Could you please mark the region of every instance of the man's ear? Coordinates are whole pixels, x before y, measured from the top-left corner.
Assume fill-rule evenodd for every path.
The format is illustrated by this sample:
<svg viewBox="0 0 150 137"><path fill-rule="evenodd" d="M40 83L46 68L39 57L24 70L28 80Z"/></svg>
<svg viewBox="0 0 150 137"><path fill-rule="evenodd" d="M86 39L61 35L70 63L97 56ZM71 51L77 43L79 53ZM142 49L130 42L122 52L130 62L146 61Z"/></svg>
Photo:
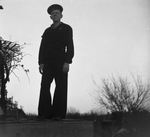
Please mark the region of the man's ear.
<svg viewBox="0 0 150 137"><path fill-rule="evenodd" d="M62 13L61 15L61 19L63 17Z"/></svg>

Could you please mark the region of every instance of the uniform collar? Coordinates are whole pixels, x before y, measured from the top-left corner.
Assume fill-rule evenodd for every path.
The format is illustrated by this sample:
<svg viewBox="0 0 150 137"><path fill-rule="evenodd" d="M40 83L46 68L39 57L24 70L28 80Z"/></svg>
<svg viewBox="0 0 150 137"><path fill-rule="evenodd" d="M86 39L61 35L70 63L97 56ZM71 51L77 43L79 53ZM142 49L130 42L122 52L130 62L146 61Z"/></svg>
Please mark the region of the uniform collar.
<svg viewBox="0 0 150 137"><path fill-rule="evenodd" d="M50 27L53 29L55 29L57 28L62 24L64 23L60 22L58 26L55 28L54 28L54 24L53 23Z"/></svg>

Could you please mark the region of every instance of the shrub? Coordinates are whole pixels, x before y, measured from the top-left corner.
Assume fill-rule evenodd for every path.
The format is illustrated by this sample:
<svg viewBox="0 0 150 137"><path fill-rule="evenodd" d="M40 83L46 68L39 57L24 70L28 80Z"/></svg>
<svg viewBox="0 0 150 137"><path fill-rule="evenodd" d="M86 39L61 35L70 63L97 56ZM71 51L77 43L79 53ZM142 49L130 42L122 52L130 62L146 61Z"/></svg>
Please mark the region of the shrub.
<svg viewBox="0 0 150 137"><path fill-rule="evenodd" d="M102 82L102 86L100 86L95 82L94 82L97 88L93 93L97 104L100 106L98 107L104 108L109 112L132 112L136 111L149 110L150 108L150 104L149 106L150 100L150 84L146 83L143 82L140 77L137 77L137 79L134 78L133 80L133 84L131 86L131 82L128 81L127 78L119 77L116 80L113 76L110 80L106 79L103 79Z"/></svg>

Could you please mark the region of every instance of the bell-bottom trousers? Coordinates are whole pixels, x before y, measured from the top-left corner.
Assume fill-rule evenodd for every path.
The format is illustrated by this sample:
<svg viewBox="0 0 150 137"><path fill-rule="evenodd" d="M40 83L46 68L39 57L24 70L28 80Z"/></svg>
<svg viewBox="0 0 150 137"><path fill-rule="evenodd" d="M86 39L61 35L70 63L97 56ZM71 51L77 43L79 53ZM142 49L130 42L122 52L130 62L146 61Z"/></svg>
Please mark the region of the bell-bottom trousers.
<svg viewBox="0 0 150 137"><path fill-rule="evenodd" d="M63 70L63 66L64 62L59 61L61 62L56 62L46 63L44 66L41 83L40 95L39 100L38 112L38 116L46 118L50 118L55 117L65 118L67 109L67 89L68 73L64 73ZM51 84L54 79L55 81L55 89L53 98L53 102L50 90Z"/></svg>

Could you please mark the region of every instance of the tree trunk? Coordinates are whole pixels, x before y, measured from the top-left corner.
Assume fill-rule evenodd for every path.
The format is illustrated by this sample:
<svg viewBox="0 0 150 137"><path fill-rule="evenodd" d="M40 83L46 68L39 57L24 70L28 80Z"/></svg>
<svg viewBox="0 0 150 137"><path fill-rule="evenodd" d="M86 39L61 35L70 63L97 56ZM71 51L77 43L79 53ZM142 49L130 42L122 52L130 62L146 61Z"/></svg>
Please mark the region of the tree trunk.
<svg viewBox="0 0 150 137"><path fill-rule="evenodd" d="M4 74L4 67L3 58L1 52L0 53L0 105L4 112L5 114L6 110L6 92L5 94L6 90L5 75ZM0 51L1 49L1 40L0 42Z"/></svg>

